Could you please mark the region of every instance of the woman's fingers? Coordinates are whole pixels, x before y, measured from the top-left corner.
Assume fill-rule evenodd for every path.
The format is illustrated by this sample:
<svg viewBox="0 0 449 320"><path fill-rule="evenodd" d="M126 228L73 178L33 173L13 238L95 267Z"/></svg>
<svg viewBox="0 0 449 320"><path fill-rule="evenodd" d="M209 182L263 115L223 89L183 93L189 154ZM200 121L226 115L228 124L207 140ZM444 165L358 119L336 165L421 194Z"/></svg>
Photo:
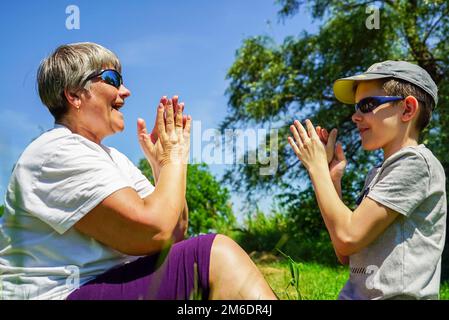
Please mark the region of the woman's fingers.
<svg viewBox="0 0 449 320"><path fill-rule="evenodd" d="M175 116L177 113L179 104L178 103L178 96L176 95L172 97L172 102Z"/></svg>
<svg viewBox="0 0 449 320"><path fill-rule="evenodd" d="M187 115L185 119L185 124L184 129L183 131L185 140L188 139L190 139L191 121L191 119L192 119L190 115Z"/></svg>
<svg viewBox="0 0 449 320"><path fill-rule="evenodd" d="M146 125L144 119L138 118L137 123L137 135L140 142L143 142L145 138L145 137L149 137L147 135Z"/></svg>
<svg viewBox="0 0 449 320"><path fill-rule="evenodd" d="M157 110L157 117L156 119L158 134L160 138L165 140L167 139L166 128L164 118L164 105L161 103L160 103Z"/></svg>
<svg viewBox="0 0 449 320"><path fill-rule="evenodd" d="M143 118L138 118L137 123L137 135L139 136L141 134L147 134L146 124Z"/></svg>
<svg viewBox="0 0 449 320"><path fill-rule="evenodd" d="M168 101L166 107L166 128L165 128L167 133L170 134L174 131L174 116L173 105L171 99L168 99Z"/></svg>
<svg viewBox="0 0 449 320"><path fill-rule="evenodd" d="M175 120L175 124L176 130L178 134L182 134L183 122L183 120L182 107L176 103L176 108L175 115L176 113Z"/></svg>

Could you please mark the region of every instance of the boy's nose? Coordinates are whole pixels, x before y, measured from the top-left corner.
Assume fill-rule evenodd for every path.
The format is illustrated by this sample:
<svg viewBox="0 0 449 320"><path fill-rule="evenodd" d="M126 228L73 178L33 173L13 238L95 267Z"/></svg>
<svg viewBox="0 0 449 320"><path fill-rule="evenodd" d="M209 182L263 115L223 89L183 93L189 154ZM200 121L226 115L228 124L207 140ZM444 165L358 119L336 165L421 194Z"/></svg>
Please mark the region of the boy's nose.
<svg viewBox="0 0 449 320"><path fill-rule="evenodd" d="M352 116L352 120L354 123L361 122L362 120L363 115L358 109Z"/></svg>

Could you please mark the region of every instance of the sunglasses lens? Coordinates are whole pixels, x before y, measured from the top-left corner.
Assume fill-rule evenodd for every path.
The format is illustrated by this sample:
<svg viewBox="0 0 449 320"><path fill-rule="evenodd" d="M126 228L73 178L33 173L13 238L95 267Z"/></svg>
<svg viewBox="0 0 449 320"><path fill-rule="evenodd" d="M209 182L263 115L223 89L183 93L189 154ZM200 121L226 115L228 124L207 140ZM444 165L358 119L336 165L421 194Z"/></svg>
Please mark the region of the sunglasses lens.
<svg viewBox="0 0 449 320"><path fill-rule="evenodd" d="M121 85L121 78L117 71L110 70L106 70L101 76L104 81L109 84L117 88L118 89Z"/></svg>
<svg viewBox="0 0 449 320"><path fill-rule="evenodd" d="M356 109L358 109L363 113L367 113L372 111L376 108L378 104L376 103L377 101L373 98L368 97L368 98L363 99L356 105Z"/></svg>

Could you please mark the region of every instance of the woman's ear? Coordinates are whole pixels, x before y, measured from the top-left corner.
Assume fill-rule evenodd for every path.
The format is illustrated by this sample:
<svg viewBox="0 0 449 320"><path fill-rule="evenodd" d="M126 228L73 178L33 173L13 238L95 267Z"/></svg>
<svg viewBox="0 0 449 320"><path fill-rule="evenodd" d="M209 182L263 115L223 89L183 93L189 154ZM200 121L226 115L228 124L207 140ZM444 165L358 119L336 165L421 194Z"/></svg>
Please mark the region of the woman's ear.
<svg viewBox="0 0 449 320"><path fill-rule="evenodd" d="M67 90L69 89L64 89L64 95L70 107L71 106L72 106L78 109L80 109L79 108L81 104L81 100L78 92L74 92Z"/></svg>
<svg viewBox="0 0 449 320"><path fill-rule="evenodd" d="M411 120L416 117L419 110L419 106L418 101L414 96L407 96L404 100L403 111L401 112L403 112L401 117L402 121L407 122Z"/></svg>

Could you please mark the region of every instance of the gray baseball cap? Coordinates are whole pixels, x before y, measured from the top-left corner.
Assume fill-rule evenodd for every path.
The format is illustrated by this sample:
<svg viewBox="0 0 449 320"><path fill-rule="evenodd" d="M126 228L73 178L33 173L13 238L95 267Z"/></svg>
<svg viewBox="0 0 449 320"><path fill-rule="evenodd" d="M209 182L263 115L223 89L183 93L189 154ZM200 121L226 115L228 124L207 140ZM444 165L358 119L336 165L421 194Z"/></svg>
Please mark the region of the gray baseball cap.
<svg viewBox="0 0 449 320"><path fill-rule="evenodd" d="M387 61L376 63L369 67L367 71L361 74L336 80L333 86L333 89L336 99L346 104L355 104L355 87L358 82L386 78L394 78L404 80L417 86L429 94L433 99L436 107L438 100L438 88L426 70L415 64L403 61L397 61L387 60Z"/></svg>

